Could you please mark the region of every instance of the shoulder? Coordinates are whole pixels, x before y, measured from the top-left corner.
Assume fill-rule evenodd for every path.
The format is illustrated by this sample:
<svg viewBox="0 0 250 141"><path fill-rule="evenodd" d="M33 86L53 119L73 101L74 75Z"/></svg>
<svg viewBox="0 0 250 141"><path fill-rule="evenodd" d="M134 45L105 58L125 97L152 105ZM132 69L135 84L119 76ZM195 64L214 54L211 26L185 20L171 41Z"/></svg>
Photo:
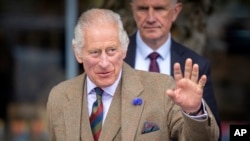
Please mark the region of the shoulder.
<svg viewBox="0 0 250 141"><path fill-rule="evenodd" d="M136 37L137 31L134 32L129 35L129 39L132 40L130 39L134 40Z"/></svg>
<svg viewBox="0 0 250 141"><path fill-rule="evenodd" d="M162 80L171 79L173 78L169 75L168 75L161 73L151 72L140 70L135 70L139 77L143 78L144 80L147 79L153 79Z"/></svg>
<svg viewBox="0 0 250 141"><path fill-rule="evenodd" d="M126 63L124 61L123 70L123 78L125 78L124 81L126 80L126 84L133 85L144 84L142 85L150 87L153 86L158 86L163 85L168 87L173 86L174 82L172 76L160 73L149 72L147 71L137 70L131 67Z"/></svg>
<svg viewBox="0 0 250 141"><path fill-rule="evenodd" d="M129 42L130 40L129 44L129 46L130 48L133 44L133 46L136 45L136 33L138 32L136 32L132 33L129 37Z"/></svg>
<svg viewBox="0 0 250 141"><path fill-rule="evenodd" d="M72 88L70 87L75 87L77 85L81 83L83 83L83 79L84 75L82 74L80 75L75 77L68 80L63 81L54 86L54 88L64 90Z"/></svg>
<svg viewBox="0 0 250 141"><path fill-rule="evenodd" d="M174 84L174 80L172 76L160 73L150 72L140 70L136 70L137 75L140 79L143 84L146 85L155 87L155 86L159 87L163 86L161 87L173 87L175 83Z"/></svg>
<svg viewBox="0 0 250 141"><path fill-rule="evenodd" d="M68 93L72 93L78 90L81 90L83 86L84 73L80 75L75 77L71 79L63 81L59 83L52 87L52 88L49 95L49 99L57 99L65 97Z"/></svg>
<svg viewBox="0 0 250 141"><path fill-rule="evenodd" d="M173 39L171 40L172 44L171 47L171 51L172 55L177 55L183 59L183 64L186 59L187 58L191 58L193 61L193 63L196 63L200 65L200 66L209 65L210 63L210 61L206 57L199 54L187 47L177 42Z"/></svg>

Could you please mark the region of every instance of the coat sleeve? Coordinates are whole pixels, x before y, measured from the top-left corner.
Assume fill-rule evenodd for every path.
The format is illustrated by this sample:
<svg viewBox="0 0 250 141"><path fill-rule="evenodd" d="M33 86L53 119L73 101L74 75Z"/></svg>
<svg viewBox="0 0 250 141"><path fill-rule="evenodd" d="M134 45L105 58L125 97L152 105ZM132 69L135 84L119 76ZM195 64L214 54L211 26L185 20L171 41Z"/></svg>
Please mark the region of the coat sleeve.
<svg viewBox="0 0 250 141"><path fill-rule="evenodd" d="M47 104L47 119L48 129L49 137L49 141L56 141L55 136L54 128L53 123L53 113L52 115L53 111L53 95L54 89L52 89L49 95L49 96Z"/></svg>

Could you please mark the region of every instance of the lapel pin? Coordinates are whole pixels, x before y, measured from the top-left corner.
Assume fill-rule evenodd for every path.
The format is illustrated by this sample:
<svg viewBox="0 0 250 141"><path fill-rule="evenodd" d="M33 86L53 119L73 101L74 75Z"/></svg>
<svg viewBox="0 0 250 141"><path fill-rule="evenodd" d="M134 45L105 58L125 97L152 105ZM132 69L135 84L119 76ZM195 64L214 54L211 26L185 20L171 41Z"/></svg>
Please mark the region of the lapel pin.
<svg viewBox="0 0 250 141"><path fill-rule="evenodd" d="M141 105L143 101L141 98L134 98L133 101L133 105L137 106L135 105Z"/></svg>

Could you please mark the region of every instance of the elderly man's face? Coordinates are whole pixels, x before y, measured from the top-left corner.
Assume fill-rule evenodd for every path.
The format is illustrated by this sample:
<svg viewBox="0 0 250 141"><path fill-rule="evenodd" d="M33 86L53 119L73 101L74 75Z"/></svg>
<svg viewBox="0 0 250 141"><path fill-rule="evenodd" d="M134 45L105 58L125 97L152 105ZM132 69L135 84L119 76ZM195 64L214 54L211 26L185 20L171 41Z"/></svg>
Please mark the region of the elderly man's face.
<svg viewBox="0 0 250 141"><path fill-rule="evenodd" d="M144 41L157 42L161 43L165 42L168 37L172 24L176 19L178 15L182 8L182 7L181 3L173 4L173 0L134 0L131 4L133 14L137 27L139 30L141 36Z"/></svg>
<svg viewBox="0 0 250 141"><path fill-rule="evenodd" d="M94 28L90 28L86 30L85 35L85 44L83 48L81 49L81 53L79 53L83 55L76 55L76 57L79 63L83 63L83 66L88 76L91 80L93 82L98 86L101 87L106 87L112 85L117 79L119 75L120 71L122 67L123 61L126 55L126 51L122 49L119 39L117 27L116 25L102 25Z"/></svg>

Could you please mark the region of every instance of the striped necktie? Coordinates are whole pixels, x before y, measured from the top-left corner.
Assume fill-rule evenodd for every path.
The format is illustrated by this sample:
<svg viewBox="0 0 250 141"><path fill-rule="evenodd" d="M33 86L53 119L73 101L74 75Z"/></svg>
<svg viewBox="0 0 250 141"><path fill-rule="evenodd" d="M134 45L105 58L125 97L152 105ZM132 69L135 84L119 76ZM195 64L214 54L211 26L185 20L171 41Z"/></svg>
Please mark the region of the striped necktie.
<svg viewBox="0 0 250 141"><path fill-rule="evenodd" d="M99 135L100 137L102 127L103 113L103 111L102 96L103 90L101 88L97 87L93 90L95 90L97 99L96 100L93 104L92 111L90 118L90 122L93 136L95 141L98 141Z"/></svg>

